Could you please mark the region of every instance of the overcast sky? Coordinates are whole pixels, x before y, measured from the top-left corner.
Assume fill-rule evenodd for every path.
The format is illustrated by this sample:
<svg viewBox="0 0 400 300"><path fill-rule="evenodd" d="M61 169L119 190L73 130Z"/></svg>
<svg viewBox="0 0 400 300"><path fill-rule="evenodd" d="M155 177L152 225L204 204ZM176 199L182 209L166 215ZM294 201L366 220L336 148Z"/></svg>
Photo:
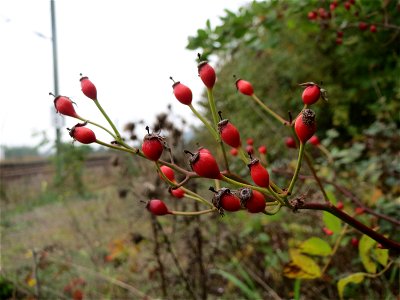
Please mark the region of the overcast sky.
<svg viewBox="0 0 400 300"><path fill-rule="evenodd" d="M169 75L192 88L195 100L199 98L203 85L197 75L196 52L185 50L188 36L195 35L197 29L205 27L206 20L210 18L212 26L219 22L219 16L224 16L224 8L236 11L241 6L250 1L240 0L218 1L214 0L184 1L74 0L56 0L55 4L56 8L59 69L59 94L71 97L77 104L76 111L83 117L104 124L103 118L97 111L91 100L81 94L78 74L82 73L90 78L97 86L99 101L119 128L129 121L144 120L151 123L155 114L165 110L168 103L173 103L175 112L189 119L193 118L189 109L176 101L173 95ZM55 131L52 126L51 115L54 100L48 94L53 88L52 50L51 41L50 0L1 0L0 5L0 38L2 46L0 52L0 145L7 146L28 145L35 146L41 138L32 136L36 132L45 130L50 139L54 139ZM70 140L66 128L76 124L76 120L67 117L62 131L64 140ZM109 139L100 132L96 132L100 138Z"/></svg>

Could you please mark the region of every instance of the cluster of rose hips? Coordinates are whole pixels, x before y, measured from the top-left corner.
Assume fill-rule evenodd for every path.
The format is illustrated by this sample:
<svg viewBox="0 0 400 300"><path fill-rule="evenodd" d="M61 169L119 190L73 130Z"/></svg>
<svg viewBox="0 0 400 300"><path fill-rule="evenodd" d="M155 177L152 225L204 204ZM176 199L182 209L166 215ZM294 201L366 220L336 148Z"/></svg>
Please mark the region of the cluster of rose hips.
<svg viewBox="0 0 400 300"><path fill-rule="evenodd" d="M320 7L309 12L308 12L307 16L310 21L318 21L324 23L329 20L332 19L333 15L338 8L342 7L344 10L349 11L355 6L356 2L357 1L353 0L343 1L341 6L339 0L333 0L329 5L329 9L324 8ZM370 32L374 33L377 32L377 28L375 24L369 24L364 21L360 21L358 24L358 28L362 31L366 31L369 27ZM343 30L338 30L336 33L336 44L341 45L343 42L343 36L344 34ZM354 16L358 17L359 13L357 9L354 13Z"/></svg>
<svg viewBox="0 0 400 300"><path fill-rule="evenodd" d="M247 140L246 138L246 147L245 149L246 153L251 154L255 153L254 152L254 141L252 138L248 138ZM267 147L264 145L260 145L257 149L261 156L262 155L266 155L267 153ZM239 152L237 148L231 148L230 153L233 156L237 156Z"/></svg>
<svg viewBox="0 0 400 300"><path fill-rule="evenodd" d="M214 68L206 61L201 61L198 65L198 74L207 89L207 93L211 111L213 123L196 111L192 104L193 96L191 89L179 81L173 81L173 94L178 101L189 107L196 116L200 119L219 145L225 157L225 169L221 171L220 167L215 157L210 150L201 147L195 152L185 150L191 169L187 170L175 164L171 155L170 163L161 159L165 149L170 149L167 144L165 138L156 132L150 132L150 128L146 127L147 133L144 137L140 149L131 147L121 137L118 131L99 103L95 85L86 77L81 77L80 81L83 94L92 99L112 127L112 131L103 126L81 117L76 112L72 100L65 96L56 96L53 102L58 113L78 119L83 121L68 129L71 138L84 144L96 143L114 149L128 152L154 162L159 175L168 185L170 194L177 198L188 197L199 201L209 206L208 210L193 212L171 211L163 200L157 199L148 200L146 208L155 215L193 215L214 212L232 212L244 209L251 213L262 213L269 214L276 213L283 206L291 206L288 198L291 194L298 175L305 144L310 140L312 144L319 145L319 139L315 136L316 128L316 116L314 111L309 108L321 98L326 99L326 91L316 84L311 82L300 84L304 89L302 96L304 107L295 119L286 120L274 112L255 95L253 87L251 83L242 79L235 79L235 86L240 93L253 99L268 113L283 125L292 128L295 138L291 138L290 147L299 147L299 158L295 172L288 188L282 189L270 180L269 172L260 160L252 157L254 141L250 138L246 140L246 147L242 145L240 133L236 126L227 119L222 119L222 112L217 112L213 93L213 89L216 82L216 74ZM218 187L221 181L233 185L236 189L224 187L216 189L209 187L213 194L211 202L185 187L185 183L194 178L203 178L216 180ZM239 155L248 168L252 183L230 172L224 146L230 146L232 155ZM98 140L93 130L87 127L88 123L108 132L113 137L113 141L108 143ZM257 149L260 154L265 155L267 151L266 145L262 145ZM185 179L179 183L176 179L175 172L185 175ZM266 210L270 205L276 207L274 211Z"/></svg>

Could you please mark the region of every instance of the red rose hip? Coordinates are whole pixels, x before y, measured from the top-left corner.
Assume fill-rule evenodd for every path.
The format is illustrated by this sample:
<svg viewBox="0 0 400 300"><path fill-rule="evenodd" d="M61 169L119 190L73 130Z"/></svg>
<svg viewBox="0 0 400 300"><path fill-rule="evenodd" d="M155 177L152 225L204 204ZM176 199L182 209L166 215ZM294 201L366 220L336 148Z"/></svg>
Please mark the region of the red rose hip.
<svg viewBox="0 0 400 300"><path fill-rule="evenodd" d="M219 112L219 117L220 115L221 120L218 124L218 130L220 134L222 141L228 145L234 148L237 148L241 146L241 141L239 132L235 126L231 123L230 123L228 119L224 119L222 120L221 112Z"/></svg>
<svg viewBox="0 0 400 300"><path fill-rule="evenodd" d="M309 140L309 141L312 145L316 146L320 145L320 141L318 137L315 135L313 135Z"/></svg>
<svg viewBox="0 0 400 300"><path fill-rule="evenodd" d="M187 150L184 151L184 152L191 155L189 162L192 169L195 173L201 177L213 179L221 179L221 174L218 165L215 159L212 154L204 151L199 151L194 154Z"/></svg>
<svg viewBox="0 0 400 300"><path fill-rule="evenodd" d="M296 119L295 122L295 131L301 143L305 144L314 134L316 131L316 129L315 112L310 109L304 109Z"/></svg>
<svg viewBox="0 0 400 300"><path fill-rule="evenodd" d="M174 82L173 86L172 84L173 92L177 100L186 105L191 105L192 99L193 98L191 89L185 85L179 82L175 82L172 77L169 78Z"/></svg>
<svg viewBox="0 0 400 300"><path fill-rule="evenodd" d="M289 148L295 148L297 147L295 139L292 137L286 137L285 140L285 145Z"/></svg>
<svg viewBox="0 0 400 300"><path fill-rule="evenodd" d="M265 188L269 186L269 174L267 170L262 166L258 159L252 159L252 160L248 165L248 166L250 170L250 174L255 184L261 187L265 187Z"/></svg>
<svg viewBox="0 0 400 300"><path fill-rule="evenodd" d="M97 90L95 86L88 78L89 77L83 76L85 77L81 77L80 81L81 85L81 89L84 95L93 100L96 100L97 98Z"/></svg>
<svg viewBox="0 0 400 300"><path fill-rule="evenodd" d="M80 118L79 117L74 108L73 104L74 102L69 98L65 96L56 96L54 100L54 105L56 109L57 112L63 115L72 117L76 118Z"/></svg>
<svg viewBox="0 0 400 300"><path fill-rule="evenodd" d="M159 216L168 214L172 214L171 213L167 207L164 202L158 199L152 199L147 203L146 208L153 214Z"/></svg>
<svg viewBox="0 0 400 300"><path fill-rule="evenodd" d="M175 174L173 169L169 167L164 165L165 166L161 166L160 169L161 171L165 176L167 178L171 181L174 181L175 179ZM163 178L160 173L160 178L163 179Z"/></svg>
<svg viewBox="0 0 400 300"><path fill-rule="evenodd" d="M211 67L207 61L201 61L198 65L198 73L201 79L205 85L208 89L212 89L214 87L216 79L216 74L214 69L212 66ZM198 56L200 60L200 53Z"/></svg>
<svg viewBox="0 0 400 300"><path fill-rule="evenodd" d="M267 147L264 145L260 146L258 149L259 153L264 154L264 156L267 152Z"/></svg>
<svg viewBox="0 0 400 300"><path fill-rule="evenodd" d="M153 161L157 161L161 156L164 148L163 142L164 143L163 139L159 134L155 134L155 133L150 134L148 125L147 127L146 125L146 129L149 133L144 137L142 147L143 154L149 159Z"/></svg>
<svg viewBox="0 0 400 300"><path fill-rule="evenodd" d="M85 122L83 123L79 123L70 129L67 128L69 131L70 136L75 140L83 144L90 144L96 142L96 137L94 132L90 129L84 126L88 123Z"/></svg>
<svg viewBox="0 0 400 300"><path fill-rule="evenodd" d="M169 190L170 194L176 198L181 199L179 198L183 198L185 194L184 190L180 188L175 188L177 189L170 188Z"/></svg>
<svg viewBox="0 0 400 300"><path fill-rule="evenodd" d="M252 84L249 82L242 79L237 79L239 80L236 80L235 84L238 91L243 94L246 95L250 96L254 94L254 90Z"/></svg>
<svg viewBox="0 0 400 300"><path fill-rule="evenodd" d="M243 206L246 207L247 211L251 213L259 213L265 211L266 204L264 195L261 192L247 188L242 188L237 191L238 196L240 199Z"/></svg>
<svg viewBox="0 0 400 300"><path fill-rule="evenodd" d="M304 104L311 105L318 101L321 95L320 87L318 85L314 84L309 84L304 90L302 94L302 100Z"/></svg>
<svg viewBox="0 0 400 300"><path fill-rule="evenodd" d="M237 211L241 209L241 203L240 199L227 188L221 188L221 189L217 191L213 188L211 186L210 190L214 192L214 196L212 200L213 205L221 212L224 210L231 212L233 212Z"/></svg>

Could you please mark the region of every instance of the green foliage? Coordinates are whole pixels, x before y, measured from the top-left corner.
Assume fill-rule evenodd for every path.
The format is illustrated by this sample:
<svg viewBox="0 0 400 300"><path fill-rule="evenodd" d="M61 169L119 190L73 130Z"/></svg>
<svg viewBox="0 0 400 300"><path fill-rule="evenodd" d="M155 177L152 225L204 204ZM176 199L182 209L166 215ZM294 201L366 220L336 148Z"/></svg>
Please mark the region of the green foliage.
<svg viewBox="0 0 400 300"><path fill-rule="evenodd" d="M311 237L302 243L299 247L300 251L303 253L311 255L323 256L327 256L331 254L332 253L332 249L330 245L325 241L317 237Z"/></svg>
<svg viewBox="0 0 400 300"><path fill-rule="evenodd" d="M337 285L340 298L343 299L344 290L347 285L351 283L357 284L361 283L364 279L364 273L355 273L350 275L349 275L339 280Z"/></svg>
<svg viewBox="0 0 400 300"><path fill-rule="evenodd" d="M342 227L340 219L339 219L333 215L328 212L324 211L323 214L323 221L326 227L332 231L334 232L332 233L339 234L340 232Z"/></svg>
<svg viewBox="0 0 400 300"><path fill-rule="evenodd" d="M55 185L62 190L71 190L75 191L80 195L84 195L85 189L83 178L84 166L85 161L89 153L92 152L90 146L82 145L78 146L70 143L65 143L60 145L60 152L59 156L55 156L53 160L56 165L60 163L62 172L58 178L56 173Z"/></svg>
<svg viewBox="0 0 400 300"><path fill-rule="evenodd" d="M298 250L290 249L289 251L291 260L284 268L283 272L285 276L289 278L306 279L313 279L318 278L322 275L321 270L319 266L314 259L308 256L301 254Z"/></svg>
<svg viewBox="0 0 400 300"><path fill-rule="evenodd" d="M225 278L230 282L239 288L240 291L245 295L246 295L246 299L260 299L260 298L259 294L255 291L250 288L246 283L237 277L223 270L214 270L212 273L218 274Z"/></svg>
<svg viewBox="0 0 400 300"><path fill-rule="evenodd" d="M372 260L370 252L372 251L372 249L376 244L376 242L367 236L363 235L359 243L359 254L362 262L367 272L372 273L376 273L377 266L375 262Z"/></svg>
<svg viewBox="0 0 400 300"><path fill-rule="evenodd" d="M33 157L38 156L39 154L37 147L21 146L9 147L5 146L1 146L1 150L4 154L4 158L7 159L18 158L30 156Z"/></svg>
<svg viewBox="0 0 400 300"><path fill-rule="evenodd" d="M11 299L12 295L13 297L13 292L14 288L12 283L11 283L2 276L0 278L0 298L3 299Z"/></svg>
<svg viewBox="0 0 400 300"><path fill-rule="evenodd" d="M400 69L399 59L400 49L399 27L400 13L396 6L396 1L368 1L358 2L350 12L346 11L341 3L330 20L313 21L307 20L307 13L322 6L329 12L329 2L311 1L298 1L266 1L254 2L242 8L236 13L226 10L226 15L221 17L222 24L214 27L207 22L206 28L198 30L197 35L189 38L188 49L202 51L205 57L211 54L217 54L222 60L219 72L218 88L215 93L218 105L227 117L237 125L245 135L261 139L259 132L264 133L266 127L270 137L276 134L277 128L242 95L234 95L235 88L232 74L252 82L259 98L264 100L270 107L283 115L289 110L295 115L300 109L300 89L296 84L308 81L322 82L329 93L329 103L320 103L316 105L320 135L325 136L324 131L334 126L341 136L341 142L360 135L361 131L377 120L384 121L393 120L397 127L400 123L400 88L398 77ZM378 31L374 33L358 30L359 21L365 21L369 24L377 24ZM336 45L336 31L344 32L343 45ZM354 16L354 11L358 11L358 17ZM386 23L381 24L383 18Z"/></svg>

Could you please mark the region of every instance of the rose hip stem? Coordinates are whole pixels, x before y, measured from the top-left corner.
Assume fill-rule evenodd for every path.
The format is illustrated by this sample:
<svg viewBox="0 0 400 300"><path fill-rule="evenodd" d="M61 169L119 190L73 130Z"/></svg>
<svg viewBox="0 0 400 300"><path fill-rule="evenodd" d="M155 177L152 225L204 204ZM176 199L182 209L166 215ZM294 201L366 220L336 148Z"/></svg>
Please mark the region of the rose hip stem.
<svg viewBox="0 0 400 300"><path fill-rule="evenodd" d="M256 101L265 111L277 120L283 125L289 125L290 123L284 119L279 115L272 110L266 105L254 94L250 96L252 97L252 99Z"/></svg>
<svg viewBox="0 0 400 300"><path fill-rule="evenodd" d="M103 115L112 128L115 134L117 142L121 144L124 144L124 142L123 142L120 134L116 127L107 114L102 107L97 99L96 100L92 100Z"/></svg>
<svg viewBox="0 0 400 300"><path fill-rule="evenodd" d="M207 88L207 95L209 103L209 104L213 118L214 124L214 128L217 132L219 120L217 112L212 88ZM229 171L229 164L224 144L221 139L218 133L217 134L217 141L220 145L221 150L223 155L225 167L226 170Z"/></svg>
<svg viewBox="0 0 400 300"><path fill-rule="evenodd" d="M291 181L287 190L287 195L289 195L291 194L294 187L296 181L298 177L301 166L303 156L305 147L304 144L305 143L300 142L300 148L299 150L297 163L295 171Z"/></svg>
<svg viewBox="0 0 400 300"><path fill-rule="evenodd" d="M169 212L173 215L190 216L199 215L210 213L217 211L217 210L215 207L210 209L199 211L194 211L190 212L186 211L171 211Z"/></svg>
<svg viewBox="0 0 400 300"><path fill-rule="evenodd" d="M218 143L220 140L220 138L217 132L203 116L194 108L192 104L189 105L189 107L192 111L200 120L207 128L213 136Z"/></svg>

